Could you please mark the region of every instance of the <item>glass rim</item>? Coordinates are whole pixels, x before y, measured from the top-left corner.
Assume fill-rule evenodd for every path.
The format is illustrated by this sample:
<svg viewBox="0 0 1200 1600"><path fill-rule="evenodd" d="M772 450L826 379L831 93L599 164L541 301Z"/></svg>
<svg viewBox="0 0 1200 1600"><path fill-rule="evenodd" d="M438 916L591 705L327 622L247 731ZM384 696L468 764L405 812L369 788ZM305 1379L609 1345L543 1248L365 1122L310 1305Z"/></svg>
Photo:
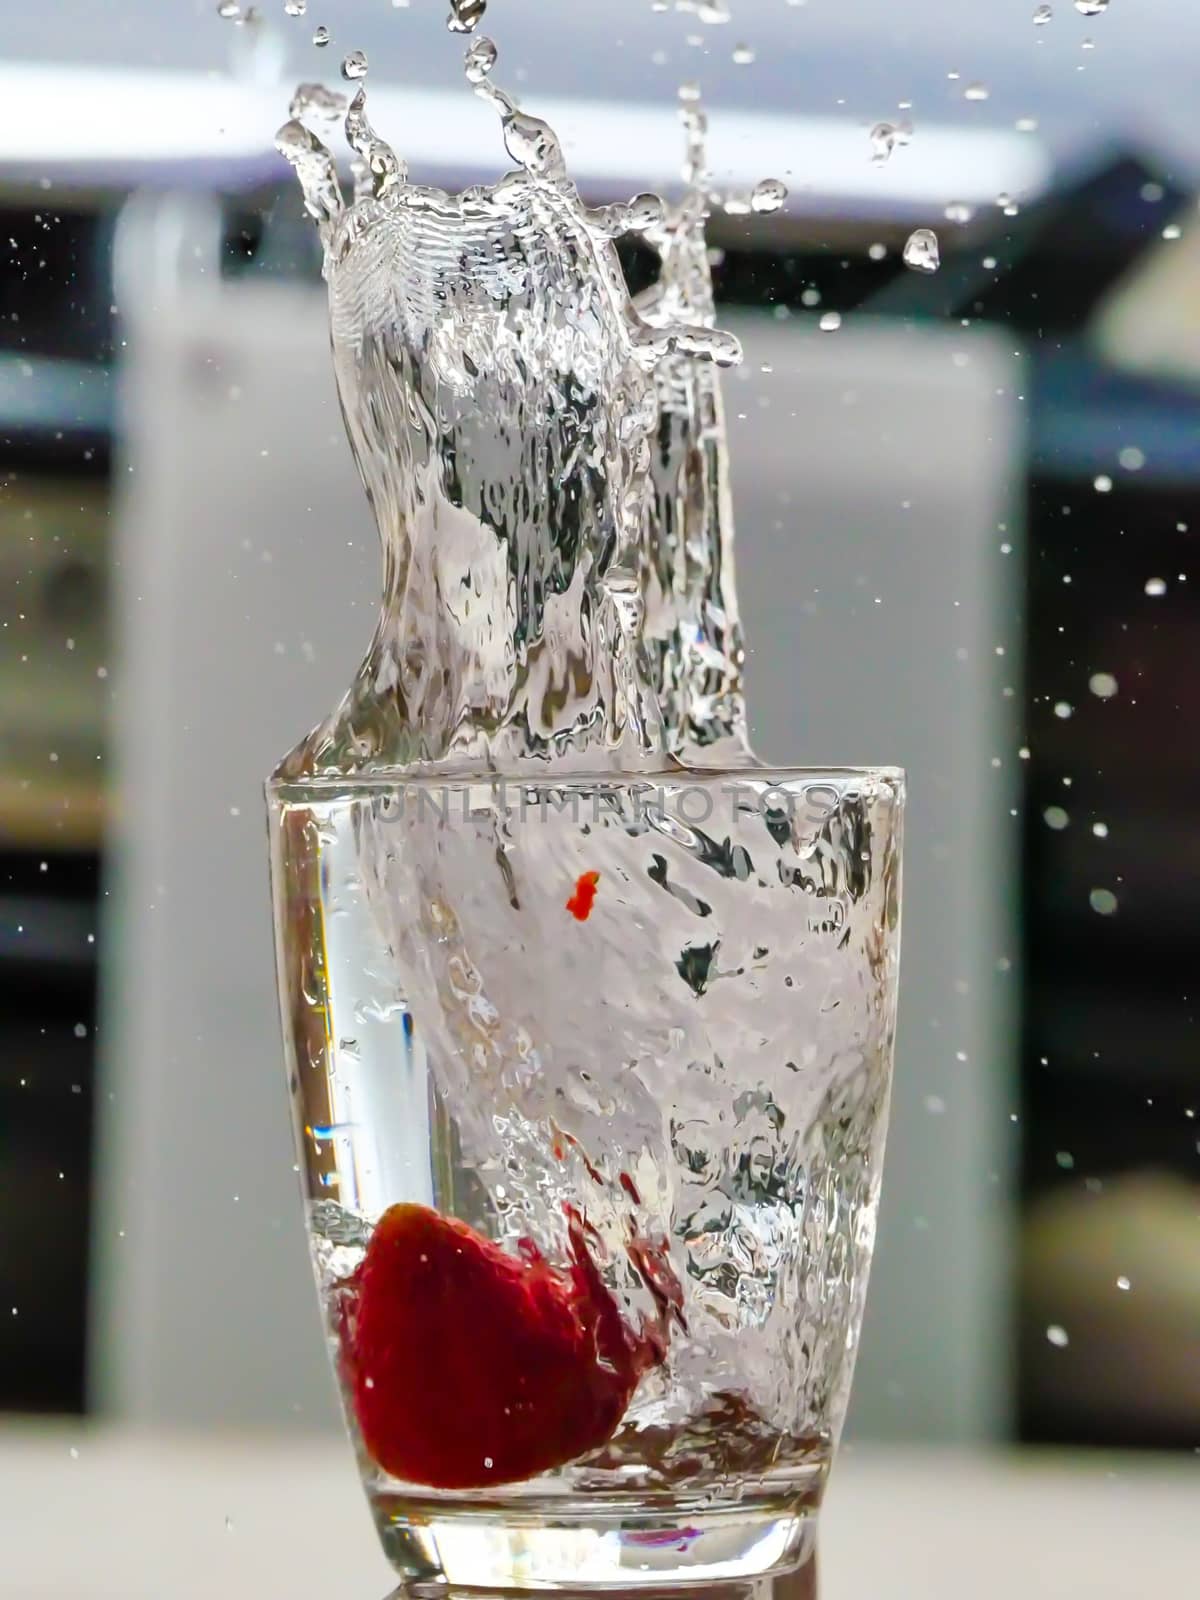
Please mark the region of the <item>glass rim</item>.
<svg viewBox="0 0 1200 1600"><path fill-rule="evenodd" d="M297 800L350 793L395 792L399 790L472 785L523 788L558 787L584 785L628 787L640 783L649 788L671 783L702 785L733 781L764 784L767 788L795 783L830 783L845 788L856 782L890 787L902 801L907 791L906 769L895 765L763 766L679 766L646 769L539 769L482 771L463 768L395 767L343 774L314 774L302 777L271 775L263 785L267 799Z"/></svg>

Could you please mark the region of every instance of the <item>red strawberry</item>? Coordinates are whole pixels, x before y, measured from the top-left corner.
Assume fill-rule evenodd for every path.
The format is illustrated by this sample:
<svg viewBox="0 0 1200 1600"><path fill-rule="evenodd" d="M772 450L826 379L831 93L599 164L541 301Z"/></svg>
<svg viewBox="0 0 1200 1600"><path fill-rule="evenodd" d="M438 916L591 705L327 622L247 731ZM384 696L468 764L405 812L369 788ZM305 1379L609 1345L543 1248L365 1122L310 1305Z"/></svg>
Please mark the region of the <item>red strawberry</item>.
<svg viewBox="0 0 1200 1600"><path fill-rule="evenodd" d="M662 1355L661 1347L632 1339L584 1244L582 1223L571 1220L572 1266L556 1271L529 1242L517 1258L456 1220L416 1204L390 1207L374 1230L364 1261L347 1287L342 1351L364 1445L375 1461L395 1478L442 1489L476 1488L528 1479L603 1445L612 1437L626 1410L642 1370Z"/></svg>

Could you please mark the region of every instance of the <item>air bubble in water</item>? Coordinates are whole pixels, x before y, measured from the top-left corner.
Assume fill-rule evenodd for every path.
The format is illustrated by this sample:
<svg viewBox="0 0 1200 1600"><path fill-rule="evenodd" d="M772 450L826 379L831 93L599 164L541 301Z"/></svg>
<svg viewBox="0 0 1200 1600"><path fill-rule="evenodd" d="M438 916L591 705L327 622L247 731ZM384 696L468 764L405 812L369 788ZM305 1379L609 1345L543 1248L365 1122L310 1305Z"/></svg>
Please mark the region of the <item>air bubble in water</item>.
<svg viewBox="0 0 1200 1600"><path fill-rule="evenodd" d="M1053 16L1053 7L1049 4L1039 4L1033 14L1033 21L1036 26L1043 26L1050 22Z"/></svg>
<svg viewBox="0 0 1200 1600"><path fill-rule="evenodd" d="M753 189L750 200L752 210L759 214L768 214L779 210L786 201L788 192L786 185L778 179L762 179Z"/></svg>
<svg viewBox="0 0 1200 1600"><path fill-rule="evenodd" d="M494 41L486 36L481 36L472 42L465 55L465 74L469 83L478 84L484 81L496 63L498 51Z"/></svg>
<svg viewBox="0 0 1200 1600"><path fill-rule="evenodd" d="M486 13L486 0L450 0L451 10L446 25L451 31L463 33L473 32Z"/></svg>
<svg viewBox="0 0 1200 1600"><path fill-rule="evenodd" d="M347 54L342 61L341 70L343 78L349 81L357 81L365 78L368 70L368 61L365 53L361 50L354 50Z"/></svg>
<svg viewBox="0 0 1200 1600"><path fill-rule="evenodd" d="M969 101L980 102L988 100L990 96L990 91L987 85L978 80L967 85L964 91L964 98Z"/></svg>
<svg viewBox="0 0 1200 1600"><path fill-rule="evenodd" d="M1109 4L1109 0L1075 0L1075 9L1082 15L1088 17L1100 15L1107 11Z"/></svg>
<svg viewBox="0 0 1200 1600"><path fill-rule="evenodd" d="M321 25L315 29L312 41L314 46L321 48L325 47L330 43L331 37L330 31L327 26Z"/></svg>
<svg viewBox="0 0 1200 1600"><path fill-rule="evenodd" d="M913 270L930 274L936 272L940 265L940 252L938 238L934 231L928 228L917 228L909 237L904 247L903 256L904 264Z"/></svg>

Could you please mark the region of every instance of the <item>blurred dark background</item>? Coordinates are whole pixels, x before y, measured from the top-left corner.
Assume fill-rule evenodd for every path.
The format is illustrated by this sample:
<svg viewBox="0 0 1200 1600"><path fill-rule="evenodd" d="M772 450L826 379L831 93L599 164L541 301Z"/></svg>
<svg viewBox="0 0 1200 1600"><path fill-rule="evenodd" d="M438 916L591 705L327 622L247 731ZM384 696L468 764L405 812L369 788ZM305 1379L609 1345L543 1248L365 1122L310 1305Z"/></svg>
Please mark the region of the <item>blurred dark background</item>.
<svg viewBox="0 0 1200 1600"><path fill-rule="evenodd" d="M995 894L1020 905L1019 946L994 953L1018 993L1003 1121L1015 1120L1019 1149L1006 1216L1012 1291L1000 1337L1015 1371L1003 1434L1025 1442L1200 1448L1200 1079L1195 968L1200 881L1195 727L1200 719L1200 570L1192 560L1200 519L1200 137L1186 84L1200 33L1186 0L1083 19L1068 2L1039 30L1030 7L892 7L854 2L831 8L744 5L732 27L703 29L693 16L645 17L646 5L589 9L574 50L548 60L532 4L512 5L494 20L505 72L525 93L665 102L683 76L704 81L715 128L724 112L766 107L818 151L826 118L848 128L864 172L851 187L806 171L789 176L793 201L778 218L715 217L716 285L724 309L812 326L830 314L912 330L989 329L1021 358L1023 432L1009 469L1018 518L993 541L1015 570L1005 692L1016 706L1020 846ZM98 1112L121 1091L97 1069L97 1032L121 1019L101 1000L100 971L119 973L123 919L104 904L118 866L107 852L122 790L109 776L122 705L114 693L139 593L119 606L121 496L145 464L122 434L120 395L130 332L120 265L120 231L145 195L184 195L214 279L280 287L316 283L317 254L269 137L296 76L334 73L342 46L367 42L381 83L454 85L457 59L438 18L349 4L296 23L277 17L237 30L204 5L139 3L98 25L90 6L0 6L11 113L0 149L0 1093L0 1409L76 1413L88 1405L89 1267ZM1031 180L1017 202L941 189L932 158L919 184L902 176L934 129L949 142L993 130ZM154 86L120 79L130 69L168 85L187 69L186 108L203 102L205 70L251 131L227 159L211 129L137 118ZM914 122L913 143L874 173L867 128L887 116ZM903 242L918 223L939 232L941 269L925 276L902 265ZM314 21L337 22L335 45L315 57L308 38ZM758 44L758 62L732 69L733 32ZM582 187L604 199L611 185L595 163ZM966 79L987 81L987 101L963 102ZM632 287L645 280L645 260L625 256ZM182 249L164 271L187 272Z"/></svg>

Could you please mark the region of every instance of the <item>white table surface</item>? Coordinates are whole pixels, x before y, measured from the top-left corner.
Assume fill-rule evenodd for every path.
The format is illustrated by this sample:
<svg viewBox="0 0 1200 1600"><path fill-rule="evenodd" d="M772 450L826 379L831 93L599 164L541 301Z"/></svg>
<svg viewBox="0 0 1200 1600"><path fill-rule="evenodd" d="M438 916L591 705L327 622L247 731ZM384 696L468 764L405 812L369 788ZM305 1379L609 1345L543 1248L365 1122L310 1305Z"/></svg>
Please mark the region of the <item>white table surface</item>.
<svg viewBox="0 0 1200 1600"><path fill-rule="evenodd" d="M358 1490L348 1448L342 1441L201 1435L168 1437L81 1425L10 1422L0 1424L0 1594L7 1600L310 1600L383 1600L393 1586ZM822 1600L950 1600L1115 1600L1200 1594L1200 1459L1045 1454L985 1456L861 1447L843 1451L822 1520Z"/></svg>

